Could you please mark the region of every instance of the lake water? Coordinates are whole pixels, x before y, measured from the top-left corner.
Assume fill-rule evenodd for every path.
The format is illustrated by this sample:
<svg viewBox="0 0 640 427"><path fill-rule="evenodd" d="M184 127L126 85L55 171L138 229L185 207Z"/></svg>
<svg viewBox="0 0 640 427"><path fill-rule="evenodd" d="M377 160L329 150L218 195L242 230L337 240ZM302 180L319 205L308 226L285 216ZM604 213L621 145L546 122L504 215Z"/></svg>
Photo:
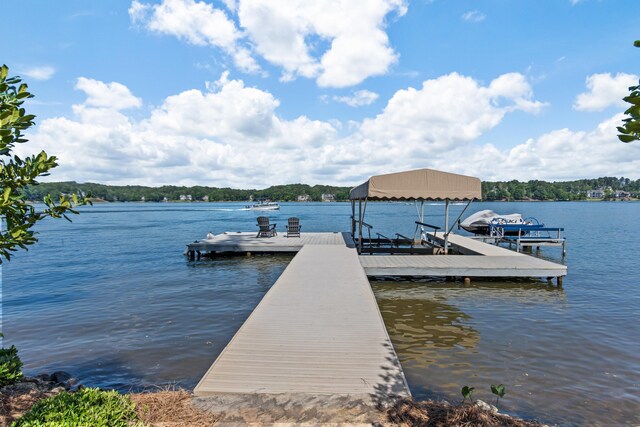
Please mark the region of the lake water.
<svg viewBox="0 0 640 427"><path fill-rule="evenodd" d="M476 387L474 397L491 401L490 385L504 383L508 392L498 405L505 412L560 425L636 425L640 423L640 237L636 227L640 218L640 203L612 202L569 202L565 203L475 203L464 216L482 209L533 216L550 226L564 226L568 240L568 275L561 290L537 280L491 281L474 280L471 286L440 280L398 281L372 281L372 287L415 398L461 399L460 388L465 385ZM66 369L87 385L128 390L166 384L193 387L288 264L292 256L239 257L189 263L182 254L187 243L213 232L255 230L255 214L237 203L147 204L104 204L86 208L69 223L63 220L47 221L39 227L41 242L2 266L2 326L6 345L16 344L28 375ZM344 203L283 203L281 211L268 214L282 231L289 215L301 217L302 231L347 231L351 205ZM366 220L380 233L414 235L415 206L401 203L375 203L368 206ZM444 206L427 204L427 223L443 224ZM541 256L560 261L560 248L543 248ZM457 216L463 206L452 206L452 215Z"/></svg>

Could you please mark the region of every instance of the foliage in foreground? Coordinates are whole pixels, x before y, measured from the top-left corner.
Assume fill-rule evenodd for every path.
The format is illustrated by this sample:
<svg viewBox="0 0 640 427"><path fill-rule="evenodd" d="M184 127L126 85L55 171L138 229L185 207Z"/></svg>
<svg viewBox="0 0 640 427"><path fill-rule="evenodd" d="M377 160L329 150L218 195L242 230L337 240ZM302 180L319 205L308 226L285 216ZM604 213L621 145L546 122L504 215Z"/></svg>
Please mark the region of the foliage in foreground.
<svg viewBox="0 0 640 427"><path fill-rule="evenodd" d="M640 140L640 84L638 85L629 87L630 94L622 99L632 105L624 113L630 117L623 119L623 126L617 127L617 130L621 133L617 136L621 141L626 143ZM634 43L634 47L640 47L640 40L636 40Z"/></svg>
<svg viewBox="0 0 640 427"><path fill-rule="evenodd" d="M33 406L29 412L12 424L12 427L32 427L39 426L74 427L86 426L101 427L128 427L138 425L135 407L128 396L121 395L115 391L105 391L94 388L85 388L73 393L63 392L55 396L42 400Z"/></svg>
<svg viewBox="0 0 640 427"><path fill-rule="evenodd" d="M10 348L6 349L4 347L0 349L0 388L14 383L21 379L23 375L21 371L23 364L18 355L18 350L13 344ZM0 332L0 339L5 336Z"/></svg>
<svg viewBox="0 0 640 427"><path fill-rule="evenodd" d="M9 68L4 64L0 69L0 219L6 221L6 230L0 226L0 265L4 259L9 260L13 251L24 249L38 241L32 226L47 217L59 218L63 217L69 220L67 213L78 213L73 209L76 205L88 203L88 199L78 200L77 195L61 196L56 203L49 195L44 196L45 209L37 212L33 206L27 202L24 192L25 187L38 185L38 178L49 174L49 171L57 166L57 157L47 155L44 151L24 158L11 154L16 145L29 141L23 135L34 123L35 116L26 113L22 103L33 96L19 77L9 77Z"/></svg>

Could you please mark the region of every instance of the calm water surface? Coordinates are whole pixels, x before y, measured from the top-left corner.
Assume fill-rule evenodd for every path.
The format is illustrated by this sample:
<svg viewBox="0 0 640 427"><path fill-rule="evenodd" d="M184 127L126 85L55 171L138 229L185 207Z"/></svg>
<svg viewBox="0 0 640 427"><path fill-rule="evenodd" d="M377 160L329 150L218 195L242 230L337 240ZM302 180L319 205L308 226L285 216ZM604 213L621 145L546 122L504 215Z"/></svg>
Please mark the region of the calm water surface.
<svg viewBox="0 0 640 427"><path fill-rule="evenodd" d="M508 392L499 405L503 411L562 425L635 425L640 423L640 256L640 236L635 225L640 218L640 203L476 203L465 215L484 209L534 216L549 225L564 226L569 240L567 263L569 270L562 289L547 286L545 281L475 281L467 289L462 283L433 280L378 280L371 283L389 332L415 397L458 400L462 385L476 386L475 397L491 401L490 384L505 383ZM87 385L129 390L170 383L192 388L288 264L290 256L241 257L189 263L182 255L186 243L212 232L255 230L255 212L242 210L242 204L107 204L84 208L74 222L48 221L41 226L40 243L2 267L2 325L6 345L17 345L28 375L67 369ZM269 215L282 231L288 216L299 216L304 231L343 231L349 228L349 204L291 204ZM366 220L380 233L414 235L415 206L399 203L369 204ZM428 205L427 223L443 224L443 206ZM546 248L540 256L560 260L559 248ZM463 206L453 206L455 216Z"/></svg>

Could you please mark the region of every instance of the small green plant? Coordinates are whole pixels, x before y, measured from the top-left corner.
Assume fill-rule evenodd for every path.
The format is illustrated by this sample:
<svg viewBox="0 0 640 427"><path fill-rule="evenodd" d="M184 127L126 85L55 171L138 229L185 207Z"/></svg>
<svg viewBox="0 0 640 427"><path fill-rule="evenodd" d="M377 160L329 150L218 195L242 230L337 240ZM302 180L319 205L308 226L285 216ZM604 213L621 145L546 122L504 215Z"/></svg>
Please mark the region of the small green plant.
<svg viewBox="0 0 640 427"><path fill-rule="evenodd" d="M461 393L463 397L463 404L467 399L471 402L472 402L473 396L473 391L476 389L473 387L465 386L461 388Z"/></svg>
<svg viewBox="0 0 640 427"><path fill-rule="evenodd" d="M21 371L23 364L18 355L18 350L13 344L10 348L6 349L3 346L0 350L0 387L12 384L21 379L23 375ZM4 338L4 336L0 331L0 338Z"/></svg>
<svg viewBox="0 0 640 427"><path fill-rule="evenodd" d="M498 404L499 398L503 398L506 392L506 389L503 383L498 385L491 384L491 390L494 395L496 395L496 405Z"/></svg>
<svg viewBox="0 0 640 427"><path fill-rule="evenodd" d="M85 388L73 393L63 392L55 396L42 400L33 406L29 412L11 425L13 427L57 426L62 427L78 427L82 426L103 427L123 427L140 426L135 410L135 406L128 396L121 395L115 391L105 391L95 388Z"/></svg>

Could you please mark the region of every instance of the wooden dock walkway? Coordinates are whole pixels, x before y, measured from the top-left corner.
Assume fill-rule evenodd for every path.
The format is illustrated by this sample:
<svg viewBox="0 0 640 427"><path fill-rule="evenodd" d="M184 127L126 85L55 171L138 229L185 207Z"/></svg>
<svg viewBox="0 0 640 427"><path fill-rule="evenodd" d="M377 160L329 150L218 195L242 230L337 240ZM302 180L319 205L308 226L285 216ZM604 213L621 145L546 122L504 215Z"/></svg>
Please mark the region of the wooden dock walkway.
<svg viewBox="0 0 640 427"><path fill-rule="evenodd" d="M406 396L410 394L404 375L386 330L374 296L355 249L346 247L344 240L337 244L307 244L302 247L286 269L210 368L193 391L197 397L221 393L300 393L389 396L394 395Z"/></svg>

